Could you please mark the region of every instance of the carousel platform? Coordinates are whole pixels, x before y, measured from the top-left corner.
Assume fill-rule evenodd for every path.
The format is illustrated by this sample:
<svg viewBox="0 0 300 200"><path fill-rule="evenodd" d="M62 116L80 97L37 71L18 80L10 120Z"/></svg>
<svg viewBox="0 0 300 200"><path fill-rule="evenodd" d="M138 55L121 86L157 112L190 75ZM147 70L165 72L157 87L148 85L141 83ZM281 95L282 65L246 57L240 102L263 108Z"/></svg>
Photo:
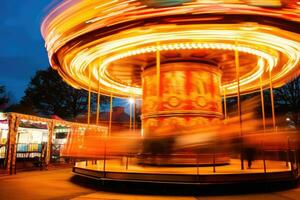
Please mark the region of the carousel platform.
<svg viewBox="0 0 300 200"><path fill-rule="evenodd" d="M170 184L187 184L196 185L227 184L248 183L277 182L282 182L284 181L291 182L299 180L299 164L293 163L293 164L282 161L258 160L254 161L251 169L247 169L247 161L244 162L245 166L244 170L241 170L240 160L236 159L231 159L229 165L213 166L171 166L154 166L133 164L132 158L127 158L123 159L112 159L104 161L102 160L77 162L73 168L73 173L78 175L96 179L100 181L115 181L138 182L163 183Z"/></svg>

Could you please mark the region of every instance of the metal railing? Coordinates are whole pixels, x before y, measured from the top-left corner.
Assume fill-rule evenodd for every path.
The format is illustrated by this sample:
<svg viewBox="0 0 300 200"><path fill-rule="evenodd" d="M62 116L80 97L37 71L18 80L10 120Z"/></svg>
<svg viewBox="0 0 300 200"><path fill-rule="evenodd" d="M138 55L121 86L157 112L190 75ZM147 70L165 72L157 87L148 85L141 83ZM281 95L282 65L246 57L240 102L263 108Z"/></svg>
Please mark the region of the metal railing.
<svg viewBox="0 0 300 200"><path fill-rule="evenodd" d="M287 144L286 148L275 149L265 146L263 140L261 143L260 151L259 155L257 155L259 159L255 159L256 163L261 162L260 166L262 166L261 168L255 169L255 173L260 173L267 174L272 172L276 172L277 165L273 166L267 162L278 164L282 167L282 166L286 166L285 170L281 170L281 172L290 172L294 178L299 178L300 171L299 166L300 166L299 159L299 150L297 147L296 141L294 141L287 137ZM120 167L122 165L125 167L121 171L121 167L119 172L131 172L131 168L134 172L134 169L137 164L136 160L142 157L151 157L151 154L139 154L129 152L121 155L107 155L106 152L102 159L93 159L93 163L91 160L86 160L86 167L88 167L97 164L102 163L102 167L98 167L96 168L104 173L104 179L106 173L111 171L110 160L114 160L120 159L121 161ZM184 156L190 158L194 158L195 160L194 165L190 167L195 169L197 176L201 175L202 164L199 161L200 157L204 155L204 154L196 153L198 154L160 154L155 156L163 158ZM211 173L220 173L223 171L218 169L224 168L224 165L219 165L216 160L217 160L218 154L216 151L216 145L214 145L213 152L210 154L206 154L211 156L211 161L208 165L204 165L207 168L211 167ZM272 154L278 154L283 151L285 152L285 158L272 156ZM152 166L151 165L143 165L143 171L140 173L147 173L147 166ZM132 159L136 159L134 163L130 163ZM240 169L240 172L244 171L245 174L245 170ZM106 147L105 147L105 153L106 151Z"/></svg>

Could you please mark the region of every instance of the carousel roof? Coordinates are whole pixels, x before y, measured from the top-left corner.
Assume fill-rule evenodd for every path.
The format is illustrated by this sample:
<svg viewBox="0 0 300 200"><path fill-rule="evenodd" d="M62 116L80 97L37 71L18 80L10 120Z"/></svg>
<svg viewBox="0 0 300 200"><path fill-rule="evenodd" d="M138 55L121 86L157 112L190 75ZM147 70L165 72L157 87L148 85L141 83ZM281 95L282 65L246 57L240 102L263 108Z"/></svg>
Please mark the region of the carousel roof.
<svg viewBox="0 0 300 200"><path fill-rule="evenodd" d="M221 91L234 96L237 92L237 80L235 71L237 62L236 58L238 54L240 70L240 91L245 94L258 90L261 83L264 88L269 88L270 74L274 86L278 87L299 74L300 46L299 28L300 12L298 1L291 1L287 4L283 4L278 1L266 1L259 5L251 5L234 0L215 3L215 1L200 1L188 0L176 1L100 0L91 0L79 1L69 0L61 3L54 8L43 21L42 30L51 63L67 83L75 87L102 93L121 97L130 96L141 96L142 73L145 68L155 65L157 52L160 52L161 63L184 61L195 62L208 62L220 68L222 72Z"/></svg>

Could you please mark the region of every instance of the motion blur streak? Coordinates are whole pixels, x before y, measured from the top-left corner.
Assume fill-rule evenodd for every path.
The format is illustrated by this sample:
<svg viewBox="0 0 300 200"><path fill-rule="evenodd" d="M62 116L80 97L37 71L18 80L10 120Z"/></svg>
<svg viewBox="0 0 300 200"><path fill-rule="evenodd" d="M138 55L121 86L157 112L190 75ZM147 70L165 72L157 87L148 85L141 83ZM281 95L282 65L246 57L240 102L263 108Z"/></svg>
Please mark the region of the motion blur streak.
<svg viewBox="0 0 300 200"><path fill-rule="evenodd" d="M238 95L239 100L241 95L282 86L300 73L300 16L299 1L271 0L266 1L246 0L128 0L66 0L55 7L44 20L41 29L49 55L51 65L67 83L74 87L84 89L96 94L101 88L101 94L117 97L134 97L142 100L142 125L141 132L112 132L109 125L109 134L100 133L92 128L84 130L74 130L69 137L62 155L86 159L104 159L111 157L131 155L136 158L135 162L142 164L194 164L198 161L205 165L210 164L228 164L232 158L247 158L250 168L254 155L281 158L269 152L265 156L263 148L273 149L280 153L289 151L292 146L298 148L299 139L291 129L276 129L275 114L272 120L274 129L263 129L261 120L257 119L258 99L247 100L237 106L242 113L228 112L224 121L222 109L222 95L228 98ZM266 119L268 127L270 122Z"/></svg>
<svg viewBox="0 0 300 200"><path fill-rule="evenodd" d="M240 59L248 63L240 66L246 70L241 70L240 85L241 93L250 93L259 89L259 76L263 78L263 88L268 88L269 82L268 71L272 70L272 81L274 87L280 87L300 72L296 67L300 60L300 41L298 33L294 33L295 27L290 27L284 30L275 26L283 24L287 21L295 23L300 23L299 1L239 1L235 0L209 1L188 0L184 1L163 1L153 0L149 1L137 0L68 0L62 2L55 8L50 13L44 20L42 26L42 34L45 39L51 65L56 69L66 82L74 87L88 90L89 81L88 69L92 68L93 74L91 78L91 91L96 93L100 81L101 92L107 95L111 93L115 96L124 97L129 97L133 95L140 99L143 93L140 79L143 68L151 63L149 59L145 61L144 57L153 57L157 48L164 53L175 53L188 52L192 55L198 50L213 50L215 58L213 59L224 72L221 84L222 90L226 89L228 97L237 94L237 82L234 76L230 76L226 71L231 71L234 66L230 62L230 54L236 50L255 57L246 57L242 55ZM272 23L265 25L266 20L254 22L257 17L269 17ZM241 16L241 19L230 19L237 16ZM202 59L212 59L210 55ZM114 73L121 70L122 73ZM279 19L284 21L279 23ZM157 47L157 42L161 44Z"/></svg>
<svg viewBox="0 0 300 200"><path fill-rule="evenodd" d="M184 157L186 162L180 164L197 164L196 159L188 160L186 158L193 158L199 156L217 154L221 160L224 156L233 158L240 154L242 144L246 158L250 150L256 159L261 159L261 152L267 150L274 153L265 154L270 159L282 159L279 154L273 152L284 152L288 149L299 149L299 137L296 130L284 128L274 131L272 128L272 119L266 119L268 130L262 130L262 121L255 118L255 110L259 104L259 98L253 98L242 103L243 110L242 114L243 122L241 127L238 116L236 116L236 112L229 113L230 117L228 120L219 122L219 124L212 124L199 128L199 126L190 126L189 128L177 126L170 126L153 129L157 133L152 133L150 137L142 137L140 131L116 132L109 136L104 133L100 133L92 129L88 129L84 132L76 132L70 133L67 143L63 151L63 156L85 159L89 159L100 160L108 157L113 158L117 156L126 156L130 155L138 158L138 163L157 164L174 164L174 160Z"/></svg>

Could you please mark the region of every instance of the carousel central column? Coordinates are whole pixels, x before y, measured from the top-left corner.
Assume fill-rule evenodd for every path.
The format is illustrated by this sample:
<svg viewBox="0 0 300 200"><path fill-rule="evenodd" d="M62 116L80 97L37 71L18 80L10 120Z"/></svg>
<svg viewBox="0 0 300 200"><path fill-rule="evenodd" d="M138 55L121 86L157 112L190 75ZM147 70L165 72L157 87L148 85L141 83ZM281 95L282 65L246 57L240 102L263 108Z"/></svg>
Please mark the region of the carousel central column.
<svg viewBox="0 0 300 200"><path fill-rule="evenodd" d="M201 128L217 121L219 122L223 117L222 108L222 101L220 93L221 73L218 67L206 61L200 61L198 62L176 62L161 64L160 71L160 82L159 95L157 95L157 75L155 66L146 67L142 75L143 81L143 94L142 117L144 136L151 136L168 134L172 134L175 132L165 131L161 131L162 128L166 130L174 128L178 129Z"/></svg>

